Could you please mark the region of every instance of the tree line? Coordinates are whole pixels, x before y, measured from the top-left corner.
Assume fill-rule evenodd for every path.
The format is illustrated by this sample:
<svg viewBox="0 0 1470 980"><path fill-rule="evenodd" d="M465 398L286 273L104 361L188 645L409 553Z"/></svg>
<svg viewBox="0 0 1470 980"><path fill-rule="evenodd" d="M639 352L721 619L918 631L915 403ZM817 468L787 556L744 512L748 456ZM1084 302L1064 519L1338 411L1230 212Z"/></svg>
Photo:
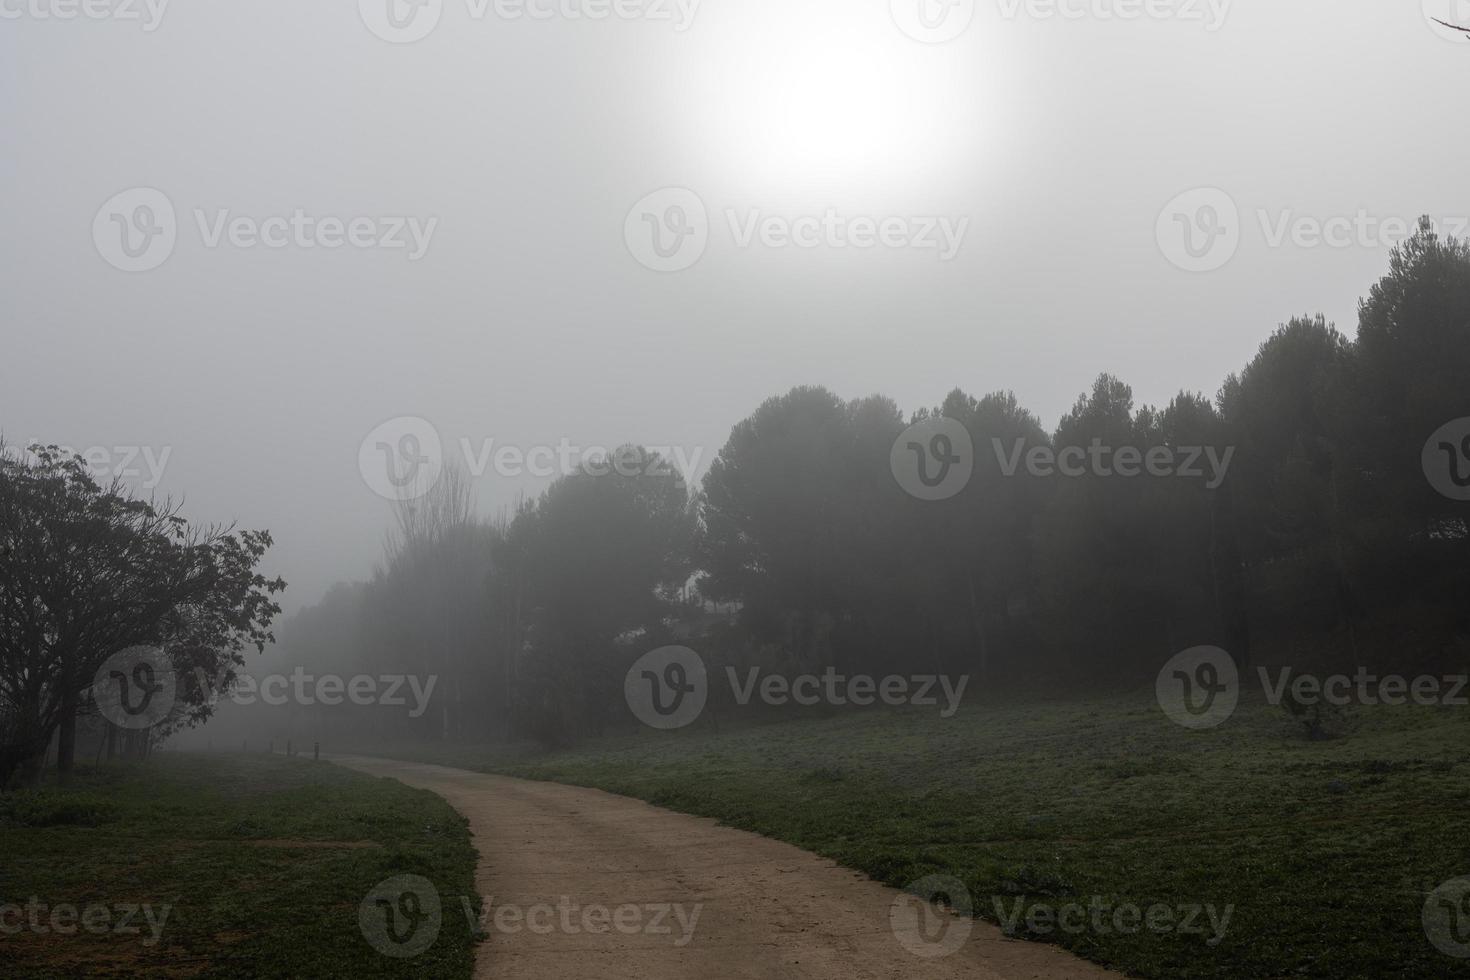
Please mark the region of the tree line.
<svg viewBox="0 0 1470 980"><path fill-rule="evenodd" d="M1171 655L1199 643L1223 646L1240 664L1423 671L1470 662L1470 489L1470 429L1436 442L1447 423L1470 417L1470 245L1438 235L1427 221L1391 254L1388 271L1361 300L1353 339L1316 315L1289 319L1213 397L1182 391L1162 406L1138 405L1124 380L1102 373L1051 431L1008 390L976 396L959 389L908 415L881 394L848 401L822 387L801 387L769 399L736 425L698 488L653 452L631 445L568 475L498 519L476 517L469 477L450 467L426 495L399 503L383 561L369 581L342 584L285 623L275 658L319 675L404 674L436 677L431 709L415 714L381 705L286 704L283 724L303 740L364 735L465 740L530 738L557 744L633 724L622 698L625 672L642 653L673 642L694 646L713 670L970 675L976 688L1092 689L1146 682ZM0 775L35 763L42 745L89 711L88 688L100 660L126 643L157 642L183 668L173 726L207 718L250 645L267 645L279 587L253 571L269 535L188 529L176 513L89 483L79 463L44 454L27 466L0 461L0 745ZM945 499L922 499L897 474L910 433L944 420L969 443L968 481ZM723 714L712 685L711 724ZM222 675L224 686L189 679Z"/></svg>
<svg viewBox="0 0 1470 980"><path fill-rule="evenodd" d="M1470 661L1468 504L1437 491L1426 476L1425 440L1447 422L1470 415L1470 247L1425 223L1392 253L1388 272L1360 302L1356 338L1347 338L1319 315L1291 318L1211 397L1183 391L1163 406L1137 405L1128 383L1102 373L1051 432L1007 390L976 396L959 389L908 416L881 394L848 401L821 387L801 387L768 400L737 425L698 488L636 446L622 447L634 465L599 465L566 475L506 519L476 519L466 478L451 471L425 498L404 504L384 564L370 582L341 586L286 627L286 656L317 670L429 673L441 678L436 706L418 718L317 708L310 724L429 738L531 738L560 743L631 723L622 702L623 675L636 656L665 643L689 643L711 664L793 671L965 673L990 687L1136 685L1182 648L1205 643L1225 647L1239 663L1425 669ZM962 423L973 447L973 475L949 500L922 500L905 491L891 469L892 449L909 426L942 417ZM1037 446L1074 461L1100 447L1136 462L1160 450L1213 462L1197 477L1043 472L1017 462ZM1470 481L1470 445L1454 446L1443 462Z"/></svg>

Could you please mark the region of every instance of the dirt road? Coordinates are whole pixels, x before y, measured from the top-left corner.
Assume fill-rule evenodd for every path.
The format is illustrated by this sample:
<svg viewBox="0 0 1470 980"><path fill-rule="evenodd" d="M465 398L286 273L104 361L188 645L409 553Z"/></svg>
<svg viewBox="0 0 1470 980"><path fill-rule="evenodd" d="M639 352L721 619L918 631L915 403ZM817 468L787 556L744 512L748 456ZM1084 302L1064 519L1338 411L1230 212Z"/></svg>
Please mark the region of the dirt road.
<svg viewBox="0 0 1470 980"><path fill-rule="evenodd" d="M468 819L480 853L476 883L489 908L483 921L490 937L478 947L475 977L532 980L698 980L705 978L810 978L814 980L887 980L891 978L1026 980L1120 977L1051 946L1005 939L995 925L927 912L913 899L791 845L595 790L519 780L430 765L336 756L331 761L438 793ZM457 902L446 901L445 914L458 914Z"/></svg>

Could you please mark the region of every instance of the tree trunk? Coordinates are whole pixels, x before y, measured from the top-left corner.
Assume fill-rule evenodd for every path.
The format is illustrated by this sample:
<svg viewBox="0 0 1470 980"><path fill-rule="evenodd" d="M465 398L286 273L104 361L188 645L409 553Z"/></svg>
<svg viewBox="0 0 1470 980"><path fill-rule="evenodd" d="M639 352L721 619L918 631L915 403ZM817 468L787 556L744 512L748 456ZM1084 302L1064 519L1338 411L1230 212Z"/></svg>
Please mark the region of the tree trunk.
<svg viewBox="0 0 1470 980"><path fill-rule="evenodd" d="M978 670L980 681L984 684L989 680L989 652L982 614L979 607L973 571L967 573L970 613L971 621L978 646L979 659Z"/></svg>
<svg viewBox="0 0 1470 980"><path fill-rule="evenodd" d="M1234 498L1228 482L1217 488L1211 499L1210 520L1210 568L1217 618L1221 625L1227 651L1235 661L1242 674L1252 663L1251 639L1248 607L1249 597L1244 565L1235 531Z"/></svg>
<svg viewBox="0 0 1470 980"><path fill-rule="evenodd" d="M75 767L76 730L79 705L78 695L73 686L68 684L61 703L57 759L57 769L63 783L68 781Z"/></svg>
<svg viewBox="0 0 1470 980"><path fill-rule="evenodd" d="M19 782L21 786L29 788L38 786L41 780L45 756L48 749L44 747L23 760L20 766Z"/></svg>

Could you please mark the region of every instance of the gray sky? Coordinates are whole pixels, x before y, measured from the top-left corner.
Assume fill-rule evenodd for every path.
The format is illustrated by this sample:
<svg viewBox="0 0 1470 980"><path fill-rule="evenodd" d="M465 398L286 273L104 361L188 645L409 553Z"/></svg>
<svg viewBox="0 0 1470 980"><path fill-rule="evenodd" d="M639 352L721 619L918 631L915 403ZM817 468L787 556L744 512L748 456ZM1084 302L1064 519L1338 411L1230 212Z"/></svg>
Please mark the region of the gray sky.
<svg viewBox="0 0 1470 980"><path fill-rule="evenodd" d="M289 579L288 609L316 600L332 581L365 576L379 555L390 507L359 471L359 448L374 426L404 415L431 420L448 455L493 446L676 446L707 465L737 420L795 383L822 383L846 398L882 391L909 413L958 385L975 394L1010 387L1049 427L1102 369L1121 375L1141 402L1164 402L1181 387L1213 393L1282 319L1321 311L1351 335L1357 299L1384 269L1396 225L1427 212L1455 231L1469 213L1464 116L1470 43L1432 30L1425 12L1470 21L1450 0L1347 0L1331 4L1251 0L993 0L950 6L923 0L681 0L601 0L604 20L562 0L431 0L421 9L390 0L167 4L159 19L139 0L0 0L1 429L7 438L113 449L148 481L147 456L166 459L158 491L186 497L190 516L273 530L271 569ZM491 468L475 481L484 513L548 482ZM653 226L669 237L679 271L654 271ZM529 5L551 17L506 16Z"/></svg>

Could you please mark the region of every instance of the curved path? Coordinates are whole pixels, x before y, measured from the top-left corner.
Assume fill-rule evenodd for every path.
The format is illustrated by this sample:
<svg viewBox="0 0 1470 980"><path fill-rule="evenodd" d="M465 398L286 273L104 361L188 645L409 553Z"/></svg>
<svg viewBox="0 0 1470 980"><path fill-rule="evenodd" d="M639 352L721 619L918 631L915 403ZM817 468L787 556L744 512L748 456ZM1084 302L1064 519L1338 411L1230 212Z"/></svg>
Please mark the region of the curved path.
<svg viewBox="0 0 1470 980"><path fill-rule="evenodd" d="M477 949L475 978L514 977L520 980L703 980L707 978L874 980L893 978L1023 980L1121 977L1046 944L1006 940L996 926L976 920L960 945L966 920L923 910L900 893L794 846L601 791L414 763L333 755L338 764L436 792L467 818L480 852L475 882L488 907L483 921L488 937ZM920 955L904 945L933 954L946 939L958 949L948 956ZM445 914L460 914L446 901Z"/></svg>

